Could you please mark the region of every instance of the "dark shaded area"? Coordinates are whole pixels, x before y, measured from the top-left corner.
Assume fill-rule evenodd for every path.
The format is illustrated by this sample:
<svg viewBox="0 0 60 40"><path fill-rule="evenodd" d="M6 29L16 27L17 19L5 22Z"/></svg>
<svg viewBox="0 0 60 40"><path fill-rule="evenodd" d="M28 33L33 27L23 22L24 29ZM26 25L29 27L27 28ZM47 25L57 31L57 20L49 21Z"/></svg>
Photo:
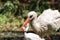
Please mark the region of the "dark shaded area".
<svg viewBox="0 0 60 40"><path fill-rule="evenodd" d="M8 0L1 0L1 2L6 2Z"/></svg>
<svg viewBox="0 0 60 40"><path fill-rule="evenodd" d="M15 38L11 37L12 38L8 37L6 38L0 38L0 40L24 40L24 37L13 37Z"/></svg>
<svg viewBox="0 0 60 40"><path fill-rule="evenodd" d="M60 35L51 35L50 38L51 36L51 40L60 40Z"/></svg>
<svg viewBox="0 0 60 40"><path fill-rule="evenodd" d="M60 40L60 35L50 35L50 39L53 40ZM48 37L45 37L45 40L48 40Z"/></svg>

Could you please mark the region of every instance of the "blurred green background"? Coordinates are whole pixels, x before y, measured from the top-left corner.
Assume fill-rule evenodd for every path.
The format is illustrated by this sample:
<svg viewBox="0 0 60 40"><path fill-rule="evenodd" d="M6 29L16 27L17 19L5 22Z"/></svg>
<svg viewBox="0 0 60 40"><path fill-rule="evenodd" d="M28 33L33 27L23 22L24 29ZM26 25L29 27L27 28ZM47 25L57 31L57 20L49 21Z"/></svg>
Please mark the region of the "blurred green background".
<svg viewBox="0 0 60 40"><path fill-rule="evenodd" d="M20 31L18 30L25 20L27 16L27 13L30 11L36 11L39 16L43 11L44 10L49 8L53 9L57 9L60 10L60 2L59 4L60 1L58 0L52 1L54 0L0 0L0 31L4 31L11 30L17 31L15 30Z"/></svg>

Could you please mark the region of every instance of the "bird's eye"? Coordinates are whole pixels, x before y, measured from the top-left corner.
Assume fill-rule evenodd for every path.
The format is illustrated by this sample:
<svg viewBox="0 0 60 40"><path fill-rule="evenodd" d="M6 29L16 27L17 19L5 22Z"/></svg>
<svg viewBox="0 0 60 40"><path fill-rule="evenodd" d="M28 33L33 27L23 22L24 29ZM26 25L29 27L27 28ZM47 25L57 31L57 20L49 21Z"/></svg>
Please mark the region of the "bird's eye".
<svg viewBox="0 0 60 40"><path fill-rule="evenodd" d="M30 17L31 19L33 15L31 15Z"/></svg>

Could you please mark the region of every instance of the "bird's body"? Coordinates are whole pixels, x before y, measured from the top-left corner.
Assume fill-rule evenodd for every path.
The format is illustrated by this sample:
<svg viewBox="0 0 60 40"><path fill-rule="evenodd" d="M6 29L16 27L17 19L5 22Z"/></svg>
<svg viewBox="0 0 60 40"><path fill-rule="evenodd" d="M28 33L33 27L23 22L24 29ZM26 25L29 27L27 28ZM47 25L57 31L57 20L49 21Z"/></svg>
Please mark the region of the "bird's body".
<svg viewBox="0 0 60 40"><path fill-rule="evenodd" d="M58 10L51 10L51 9L48 9L48 10L43 11L43 13L38 17L38 20L40 20L40 23L42 23L42 24L46 24L47 26L49 24L52 26L52 28L54 28L56 30L60 28L59 24L60 24L59 20L60 21L60 14ZM53 25L54 23L55 25ZM59 22L59 23L58 22ZM54 27L53 27L54 26Z"/></svg>
<svg viewBox="0 0 60 40"><path fill-rule="evenodd" d="M31 24L33 27L32 27L35 31L35 32L41 36L45 36L42 34L48 35L53 31L57 31L60 27L60 12L59 14L58 10L54 10L48 9L49 10L44 10L43 13L32 21ZM49 30L50 30L49 34L47 34Z"/></svg>
<svg viewBox="0 0 60 40"><path fill-rule="evenodd" d="M29 21L25 22L23 26L25 26L25 24L27 24L29 21L32 21L30 22L32 26L32 28L35 30L36 33L39 35L42 36L42 35L44 36L43 34L45 34L46 35L48 33L50 34L54 30L54 31L57 31L60 28L60 14L58 10L52 10L52 9L48 9L43 11L43 13L40 16L37 17L37 15L36 12L32 11L28 13L28 19ZM46 34L45 33L46 33Z"/></svg>
<svg viewBox="0 0 60 40"><path fill-rule="evenodd" d="M51 10L51 9L48 9L48 10L43 11L43 13L39 17L32 21L32 24L35 27L35 26L41 28L41 27L46 27L49 23L53 28L56 28L55 30L57 30L58 28L60 28L59 24L60 24L59 21L60 21L60 13L58 12L58 10ZM46 30L49 28L46 28ZM54 23L55 25L53 25ZM56 24L55 24L56 23ZM56 26L55 25L56 25ZM54 27L53 26L54 26Z"/></svg>

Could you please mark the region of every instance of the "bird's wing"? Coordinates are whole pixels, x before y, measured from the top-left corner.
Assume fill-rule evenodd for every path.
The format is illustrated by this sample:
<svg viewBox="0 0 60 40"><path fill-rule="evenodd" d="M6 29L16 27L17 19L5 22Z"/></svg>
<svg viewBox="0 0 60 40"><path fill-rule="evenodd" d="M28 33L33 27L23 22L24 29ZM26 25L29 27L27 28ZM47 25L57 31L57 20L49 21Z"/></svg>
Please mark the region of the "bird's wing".
<svg viewBox="0 0 60 40"><path fill-rule="evenodd" d="M48 21L53 19L58 18L60 17L60 12L58 10L54 10L48 9L46 10L44 10L40 16L39 15L37 21L38 19L38 21L46 19Z"/></svg>
<svg viewBox="0 0 60 40"><path fill-rule="evenodd" d="M45 30L49 29L46 27L49 22L50 24L50 22L52 18L51 16L52 10L50 9L46 10L44 10L42 14L37 18L37 23L39 23L41 29Z"/></svg>
<svg viewBox="0 0 60 40"><path fill-rule="evenodd" d="M51 27L57 31L60 27L60 12L57 10L53 10L53 15L51 14L53 18L54 19L52 19L50 24L53 26Z"/></svg>
<svg viewBox="0 0 60 40"><path fill-rule="evenodd" d="M38 17L37 22L44 25L43 26L48 24L52 24L52 27L53 25L56 25L55 27L56 27L57 30L60 27L59 23L60 24L60 12L58 10L51 10L51 9L44 10L43 13ZM56 24L53 23L56 23ZM58 27L57 27L58 26Z"/></svg>

